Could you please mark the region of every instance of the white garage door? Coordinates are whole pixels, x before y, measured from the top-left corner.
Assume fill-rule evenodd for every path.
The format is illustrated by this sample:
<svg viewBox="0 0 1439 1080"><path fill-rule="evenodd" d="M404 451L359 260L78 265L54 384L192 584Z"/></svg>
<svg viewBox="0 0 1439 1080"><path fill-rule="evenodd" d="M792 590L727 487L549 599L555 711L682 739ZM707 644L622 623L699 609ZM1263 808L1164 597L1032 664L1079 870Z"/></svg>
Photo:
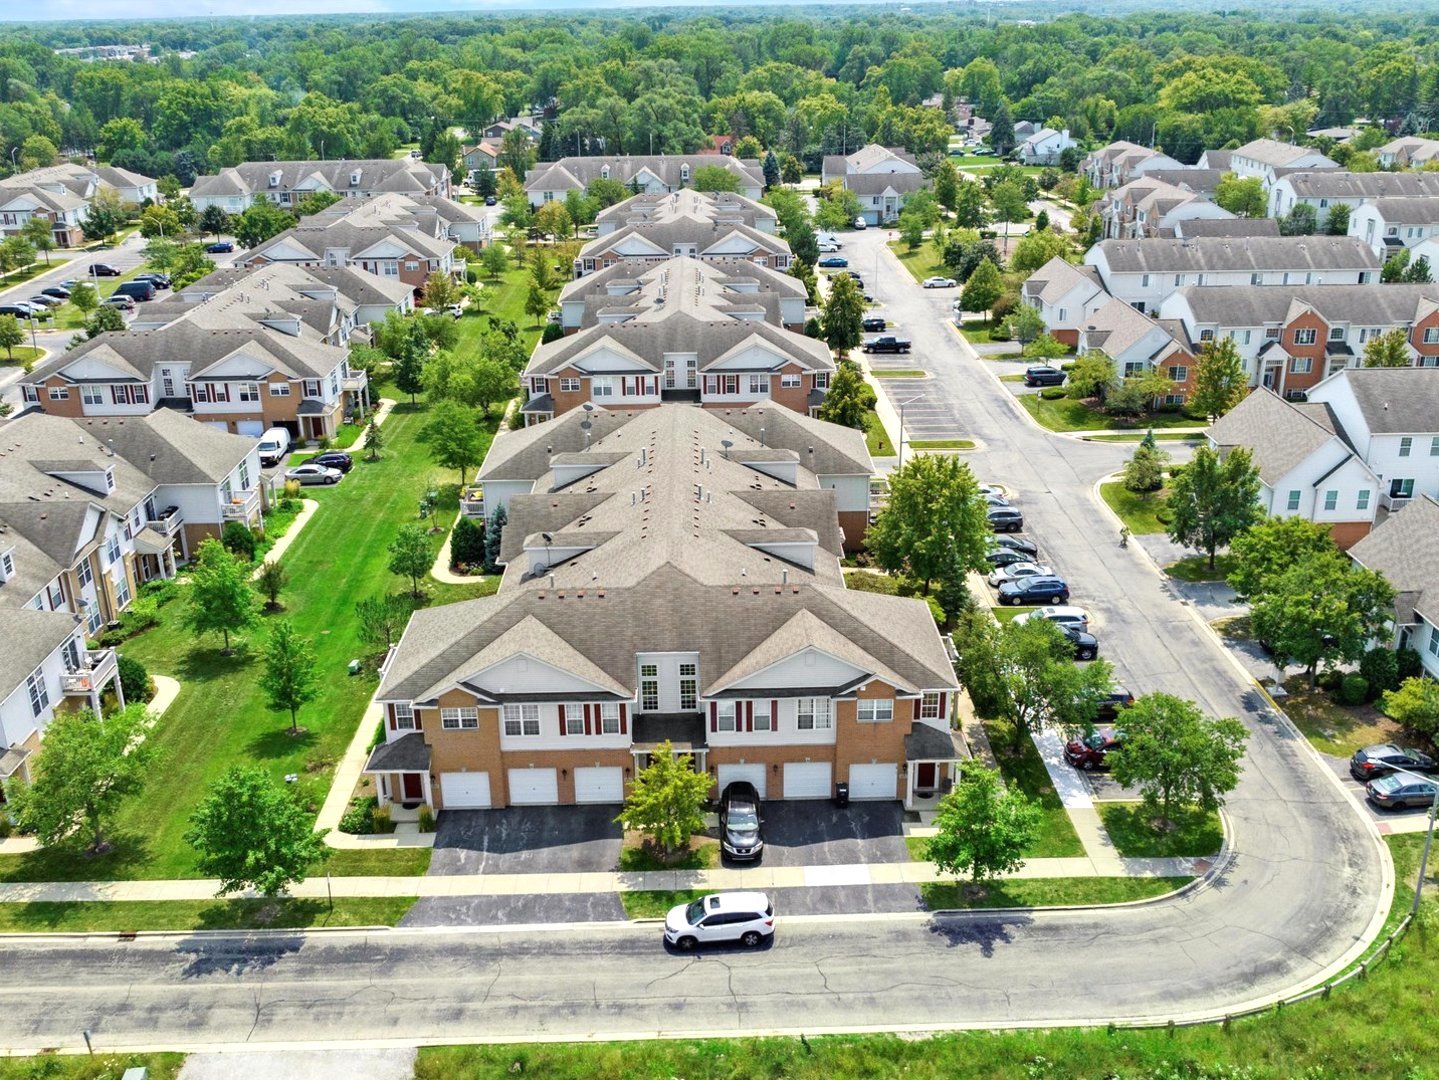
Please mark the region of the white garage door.
<svg viewBox="0 0 1439 1080"><path fill-rule="evenodd" d="M229 432L229 424L225 421L205 421L204 423L208 426L214 427L222 431Z"/></svg>
<svg viewBox="0 0 1439 1080"><path fill-rule="evenodd" d="M509 799L511 805L549 805L558 803L558 785L556 769L508 769Z"/></svg>
<svg viewBox="0 0 1439 1080"><path fill-rule="evenodd" d="M895 763L874 764L852 765L849 770L850 795L851 799L897 799L897 767Z"/></svg>
<svg viewBox="0 0 1439 1080"><path fill-rule="evenodd" d="M784 799L797 799L827 798L831 796L831 765L827 763L787 763L784 767Z"/></svg>
<svg viewBox="0 0 1439 1080"><path fill-rule="evenodd" d="M577 803L623 803L623 771L621 767L583 767L575 769L575 799Z"/></svg>
<svg viewBox="0 0 1439 1080"><path fill-rule="evenodd" d="M242 421L236 421L236 429L238 434L243 436L258 437L262 436L265 430L265 425L263 421L244 420Z"/></svg>
<svg viewBox="0 0 1439 1080"><path fill-rule="evenodd" d="M441 798L445 809L464 809L487 808L492 805L488 772L448 772L440 774Z"/></svg>
<svg viewBox="0 0 1439 1080"><path fill-rule="evenodd" d="M766 767L762 764L720 764L718 768L718 788L721 796L730 783L738 781L747 781L753 785L761 799L766 796Z"/></svg>

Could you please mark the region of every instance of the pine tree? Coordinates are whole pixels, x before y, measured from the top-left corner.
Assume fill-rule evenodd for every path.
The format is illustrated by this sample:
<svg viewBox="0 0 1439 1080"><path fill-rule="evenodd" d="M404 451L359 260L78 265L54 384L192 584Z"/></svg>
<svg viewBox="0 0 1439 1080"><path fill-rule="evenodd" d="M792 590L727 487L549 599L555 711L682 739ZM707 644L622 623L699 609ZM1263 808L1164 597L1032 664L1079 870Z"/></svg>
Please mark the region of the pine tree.
<svg viewBox="0 0 1439 1080"><path fill-rule="evenodd" d="M372 414L366 426L363 445L366 451L368 460L373 461L380 460L384 447L384 439L383 432L376 415Z"/></svg>
<svg viewBox="0 0 1439 1080"><path fill-rule="evenodd" d="M486 571L492 573L497 572L500 556L502 536L502 531L507 520L507 515L504 503L499 503L495 508L491 515L485 538L485 563Z"/></svg>

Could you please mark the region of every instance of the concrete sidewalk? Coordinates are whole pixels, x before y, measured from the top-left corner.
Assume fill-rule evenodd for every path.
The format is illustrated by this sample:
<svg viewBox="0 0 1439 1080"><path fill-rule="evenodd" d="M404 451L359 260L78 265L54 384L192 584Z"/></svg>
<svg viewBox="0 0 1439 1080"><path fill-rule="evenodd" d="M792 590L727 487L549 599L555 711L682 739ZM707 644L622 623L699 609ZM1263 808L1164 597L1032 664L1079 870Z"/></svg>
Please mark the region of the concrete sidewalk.
<svg viewBox="0 0 1439 1080"><path fill-rule="evenodd" d="M384 877L314 877L294 887L292 896L304 898L507 896L641 891L765 889L912 884L954 880L926 862L776 867L619 873L497 874ZM18 883L0 884L0 903L162 901L195 901L215 898L219 883L214 879L138 881ZM1011 879L1034 879L1082 877L1168 877L1197 876L1209 870L1210 859L1115 859L1112 869L1090 858L1030 859ZM249 899L257 894L246 892L236 896Z"/></svg>

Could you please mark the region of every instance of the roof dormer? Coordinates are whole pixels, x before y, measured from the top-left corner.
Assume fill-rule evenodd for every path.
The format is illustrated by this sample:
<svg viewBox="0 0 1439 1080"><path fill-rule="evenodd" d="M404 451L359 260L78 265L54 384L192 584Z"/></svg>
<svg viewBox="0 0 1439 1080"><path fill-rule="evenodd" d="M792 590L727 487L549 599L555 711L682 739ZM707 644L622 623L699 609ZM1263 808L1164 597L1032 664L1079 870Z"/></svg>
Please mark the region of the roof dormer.
<svg viewBox="0 0 1439 1080"><path fill-rule="evenodd" d="M269 174L268 181L268 187L273 189L279 187L282 176L282 170L275 169Z"/></svg>
<svg viewBox="0 0 1439 1080"><path fill-rule="evenodd" d="M16 573L13 554L13 549L0 550L0 586L4 585L14 577Z"/></svg>
<svg viewBox="0 0 1439 1080"><path fill-rule="evenodd" d="M351 187L359 186L362 174L360 169L355 169L351 171L349 183Z"/></svg>

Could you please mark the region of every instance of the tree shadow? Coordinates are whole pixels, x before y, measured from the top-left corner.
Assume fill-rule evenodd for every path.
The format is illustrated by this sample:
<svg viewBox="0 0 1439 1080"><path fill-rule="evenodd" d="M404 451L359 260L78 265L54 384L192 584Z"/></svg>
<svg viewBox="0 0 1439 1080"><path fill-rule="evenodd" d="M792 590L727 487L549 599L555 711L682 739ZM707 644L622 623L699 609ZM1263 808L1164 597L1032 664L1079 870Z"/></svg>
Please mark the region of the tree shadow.
<svg viewBox="0 0 1439 1080"><path fill-rule="evenodd" d="M73 837L59 844L33 851L5 860L0 877L10 882L127 880L134 877L148 865L150 858L149 837L133 831L112 831L107 834L107 849L98 855L87 852L88 838Z"/></svg>
<svg viewBox="0 0 1439 1080"><path fill-rule="evenodd" d="M234 902L217 901L216 905L201 912L202 925L208 917L212 924L211 929L237 931L225 936L184 939L176 945L175 953L190 958L181 972L181 978L192 979L218 975L243 976L264 970L299 951L303 944L303 937L298 934L253 935L244 933L249 927L234 926Z"/></svg>
<svg viewBox="0 0 1439 1080"><path fill-rule="evenodd" d="M247 751L252 757L262 760L274 760L286 758L311 748L317 739L314 732L303 728L298 735L292 735L287 725L258 735L247 744Z"/></svg>
<svg viewBox="0 0 1439 1080"><path fill-rule="evenodd" d="M176 676L183 682L194 683L211 681L235 674L250 666L253 660L246 642L238 641L233 644L231 655L225 655L221 646L210 648L194 648L184 653L176 665Z"/></svg>
<svg viewBox="0 0 1439 1080"><path fill-rule="evenodd" d="M987 958L992 957L997 944L1009 944L1014 942L1013 929L1029 926L1033 921L1032 916L1025 914L976 912L936 913L929 923L930 932L944 939L950 947L976 946L981 955Z"/></svg>

